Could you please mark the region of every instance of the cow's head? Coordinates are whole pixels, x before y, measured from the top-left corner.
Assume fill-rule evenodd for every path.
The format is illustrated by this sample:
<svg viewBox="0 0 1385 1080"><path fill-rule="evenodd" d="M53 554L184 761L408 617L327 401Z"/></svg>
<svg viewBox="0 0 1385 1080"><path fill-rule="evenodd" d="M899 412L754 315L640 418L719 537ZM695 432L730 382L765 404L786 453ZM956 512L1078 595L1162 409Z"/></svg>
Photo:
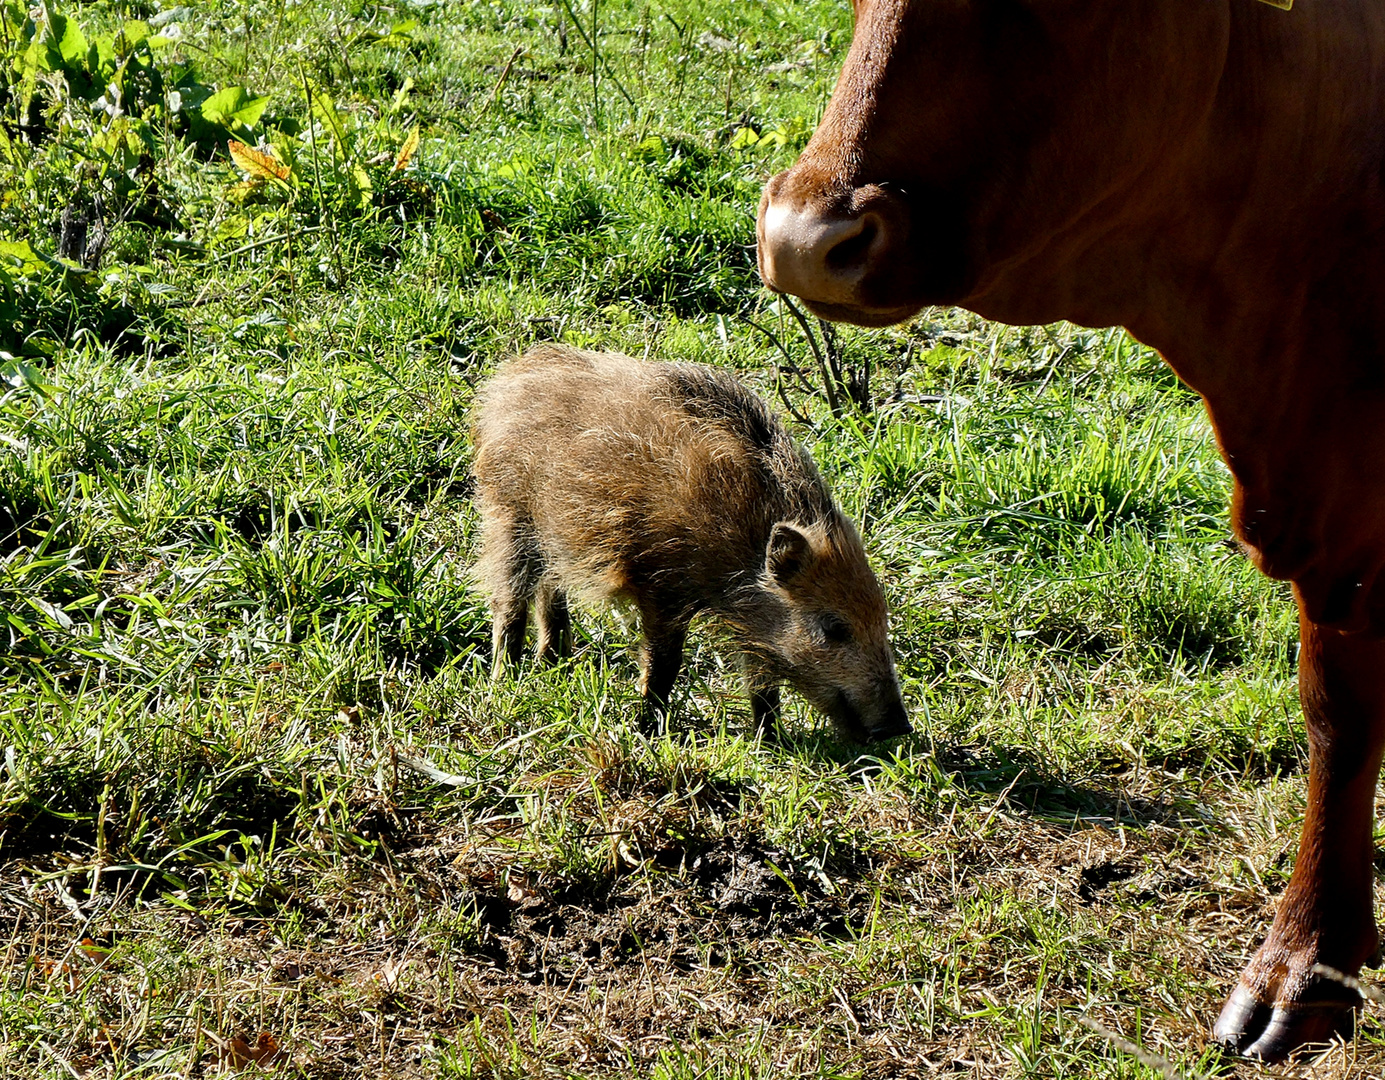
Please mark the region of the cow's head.
<svg viewBox="0 0 1385 1080"><path fill-rule="evenodd" d="M972 302L1005 283L1007 272L1057 244L1079 247L1131 209L1131 197L1172 159L1207 115L1225 58L1230 16L1225 2L1173 0L857 0L853 43L822 121L795 167L770 179L761 200L758 227L760 273L770 288L799 295L822 317L874 326L900 321L927 304Z"/></svg>

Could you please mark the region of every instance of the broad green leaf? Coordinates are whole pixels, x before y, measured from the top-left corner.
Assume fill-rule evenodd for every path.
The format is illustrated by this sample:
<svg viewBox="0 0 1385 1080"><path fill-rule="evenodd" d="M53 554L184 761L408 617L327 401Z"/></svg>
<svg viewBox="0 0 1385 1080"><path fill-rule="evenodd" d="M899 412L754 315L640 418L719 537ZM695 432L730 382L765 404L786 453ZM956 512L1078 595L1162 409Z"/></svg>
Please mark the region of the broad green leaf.
<svg viewBox="0 0 1385 1080"><path fill-rule="evenodd" d="M0 258L7 262L26 276L41 272L48 263L35 251L27 240L20 241L0 241Z"/></svg>
<svg viewBox="0 0 1385 1080"><path fill-rule="evenodd" d="M731 140L730 145L732 149L739 150L757 146L760 140L760 135L752 128L745 125L736 130Z"/></svg>
<svg viewBox="0 0 1385 1080"><path fill-rule="evenodd" d="M44 380L39 371L22 359L10 358L0 369L0 381L11 387L26 386L47 400L59 391L58 387Z"/></svg>
<svg viewBox="0 0 1385 1080"><path fill-rule="evenodd" d="M515 178L530 175L534 172L533 162L522 157L516 157L494 169L497 175L507 178Z"/></svg>
<svg viewBox="0 0 1385 1080"><path fill-rule="evenodd" d="M213 246L233 240L240 240L249 233L250 221L243 214L233 214L225 219L219 226L211 241Z"/></svg>
<svg viewBox="0 0 1385 1080"><path fill-rule="evenodd" d="M65 67L83 66L86 60L89 46L75 18L54 15L53 18L52 33L58 44L58 50Z"/></svg>
<svg viewBox="0 0 1385 1080"><path fill-rule="evenodd" d="M237 124L253 127L269 104L269 96L253 97L242 85L226 88L208 97L201 105L201 115L207 121L232 128Z"/></svg>
<svg viewBox="0 0 1385 1080"><path fill-rule="evenodd" d="M129 20L124 24L117 42L122 54L127 55L150 37L151 30L147 22L139 20Z"/></svg>
<svg viewBox="0 0 1385 1080"><path fill-rule="evenodd" d="M88 55L88 67L92 73L99 76L103 81L107 81L113 76L118 65L114 37L108 34L94 39L91 43Z"/></svg>
<svg viewBox="0 0 1385 1080"><path fill-rule="evenodd" d="M387 34L372 30L363 30L353 37L347 47L354 48L375 44L399 48L406 47L413 42L413 35L419 25L418 20L410 19L393 24Z"/></svg>
<svg viewBox="0 0 1385 1080"><path fill-rule="evenodd" d="M254 179L235 182L227 190L227 196L232 203L240 205L246 202L250 197L263 190L263 181Z"/></svg>
<svg viewBox="0 0 1385 1080"><path fill-rule="evenodd" d="M60 53L46 34L35 34L28 46L14 61L16 71L23 76L31 77L38 73L52 72L60 69L62 62Z"/></svg>
<svg viewBox="0 0 1385 1080"><path fill-rule="evenodd" d="M235 120L247 127L252 127L256 124L267 107L270 99L267 95L253 100L244 107L236 110L232 115Z"/></svg>

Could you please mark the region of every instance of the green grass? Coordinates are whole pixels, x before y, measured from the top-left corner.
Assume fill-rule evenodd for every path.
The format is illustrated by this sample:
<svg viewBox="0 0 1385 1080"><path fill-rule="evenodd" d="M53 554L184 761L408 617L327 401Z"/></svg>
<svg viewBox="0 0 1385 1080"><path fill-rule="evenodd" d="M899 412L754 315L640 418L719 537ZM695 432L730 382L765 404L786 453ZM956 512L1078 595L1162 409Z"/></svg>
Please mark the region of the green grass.
<svg viewBox="0 0 1385 1080"><path fill-rule="evenodd" d="M997 327L960 311L929 310L903 329L837 331L842 364L872 374L872 408L831 410L787 370L813 364L800 327L757 286L751 249L759 186L807 141L851 33L848 5L706 1L328 5L309 0L160 15L153 5L92 3L71 11L91 41L142 17L171 40L149 48L136 146L78 94L81 57L25 112L33 86L3 75L0 111L11 132L39 116L50 133L0 144L0 233L32 251L0 250L0 863L0 1076L207 1076L260 1058L290 1076L1147 1077L1158 1075L1079 1023L1083 1013L1172 1060L1180 1074L1261 1075L1209 1047L1210 1024L1292 869L1306 758L1294 677L1297 627L1286 588L1261 578L1228 540L1228 482L1199 402L1121 331ZM757 743L734 674L708 634L695 634L669 734L639 734L632 630L607 616L583 615L572 661L491 684L488 615L466 576L474 548L467 431L471 392L503 355L547 339L727 366L804 418L798 429L861 528L888 594L914 737L862 756L790 696L785 745ZM1374 1076L1385 1062L1385 1036L1369 1012L1355 1041L1314 1065L1311 1076ZM225 147L229 138L276 147L289 176L246 188ZM248 127L207 119L197 98L238 85L269 100ZM87 213L110 233L103 249L55 263L65 207Z"/></svg>

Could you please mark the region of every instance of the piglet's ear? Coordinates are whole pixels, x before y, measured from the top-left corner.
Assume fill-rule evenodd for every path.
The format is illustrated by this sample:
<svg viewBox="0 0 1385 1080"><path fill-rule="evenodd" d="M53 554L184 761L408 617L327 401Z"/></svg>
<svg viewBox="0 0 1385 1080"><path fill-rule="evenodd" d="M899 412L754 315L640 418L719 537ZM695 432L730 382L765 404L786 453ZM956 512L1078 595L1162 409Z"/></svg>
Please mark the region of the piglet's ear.
<svg viewBox="0 0 1385 1080"><path fill-rule="evenodd" d="M796 526L786 522L779 522L774 525L766 548L766 569L770 578L779 585L786 586L810 565L815 555L810 538Z"/></svg>

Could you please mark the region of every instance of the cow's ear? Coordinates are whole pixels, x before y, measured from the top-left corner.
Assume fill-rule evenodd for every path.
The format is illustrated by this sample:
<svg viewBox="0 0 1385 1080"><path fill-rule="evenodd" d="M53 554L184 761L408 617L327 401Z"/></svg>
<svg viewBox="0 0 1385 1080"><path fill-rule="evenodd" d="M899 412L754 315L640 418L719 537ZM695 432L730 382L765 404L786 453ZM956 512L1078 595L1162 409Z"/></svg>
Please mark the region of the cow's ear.
<svg viewBox="0 0 1385 1080"><path fill-rule="evenodd" d="M773 527L766 549L766 571L771 580L781 586L786 586L807 569L815 557L811 538L796 526L787 522L778 522Z"/></svg>

